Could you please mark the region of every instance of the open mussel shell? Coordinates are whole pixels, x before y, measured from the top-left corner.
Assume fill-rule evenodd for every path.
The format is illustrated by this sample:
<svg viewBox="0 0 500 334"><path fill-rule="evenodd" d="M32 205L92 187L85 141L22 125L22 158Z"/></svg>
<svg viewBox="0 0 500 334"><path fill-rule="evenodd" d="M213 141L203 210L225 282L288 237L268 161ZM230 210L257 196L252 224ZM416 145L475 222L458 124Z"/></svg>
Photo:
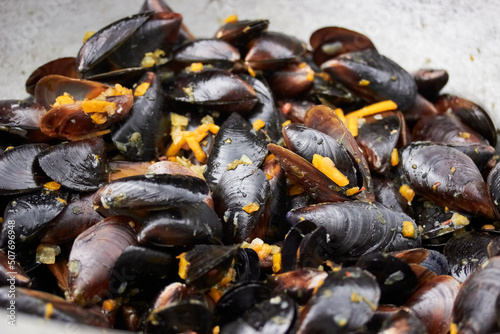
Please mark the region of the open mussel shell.
<svg viewBox="0 0 500 334"><path fill-rule="evenodd" d="M289 150L274 144L269 144L268 147L269 151L275 156L278 162L288 175L304 188L304 189L312 198L318 202L332 202L347 201L353 199L344 194L348 188L339 186L305 159Z"/></svg>
<svg viewBox="0 0 500 334"><path fill-rule="evenodd" d="M133 87L141 78L145 73L152 68L134 67L112 70L105 72L88 75L85 79L112 85L119 84L125 87Z"/></svg>
<svg viewBox="0 0 500 334"><path fill-rule="evenodd" d="M234 169L229 170L223 173L214 191L213 196L215 210L223 222L224 236L225 242L232 243L237 242L250 241L257 237L262 239L266 236L268 228L268 213L267 204L270 193L270 185L264 172L256 167L251 165L239 165Z"/></svg>
<svg viewBox="0 0 500 334"><path fill-rule="evenodd" d="M448 261L445 256L441 253L435 250L422 248L417 248L390 253L408 264L417 264L430 270L437 275L445 275L449 273L449 266Z"/></svg>
<svg viewBox="0 0 500 334"><path fill-rule="evenodd" d="M238 246L233 245L229 246L211 245L196 245L194 248L186 253L185 259L188 263L185 281L188 284L200 289L208 288L214 285L222 279L229 269L238 253Z"/></svg>
<svg viewBox="0 0 500 334"><path fill-rule="evenodd" d="M237 113L233 113L221 126L215 138L215 141L207 162L207 167L203 175L213 190L223 174L227 169L227 165L234 161L242 158L242 155L246 155L252 162L254 166L259 167L263 162L267 153L267 143L265 139L255 134L250 124L246 121Z"/></svg>
<svg viewBox="0 0 500 334"><path fill-rule="evenodd" d="M366 253L378 251L393 251L419 247L421 241L417 226L411 218L405 214L391 210L380 204L357 201L352 202L326 203L298 209L290 211L287 215L287 220L292 226L303 220L307 220L326 229L329 239L328 245L332 248L333 258L341 260L354 260ZM403 236L403 225L408 229Z"/></svg>
<svg viewBox="0 0 500 334"><path fill-rule="evenodd" d="M130 38L132 34L152 16L151 12L147 13L143 13L127 17L112 23L91 36L83 45L79 51L76 60L77 69L81 77L86 77L88 72L104 60L107 56Z"/></svg>
<svg viewBox="0 0 500 334"><path fill-rule="evenodd" d="M87 194L72 193L68 195L67 204L59 214L55 218L50 221L49 226L45 231L40 238L40 243L56 244L60 245L72 240L85 230L103 219L93 208L93 193Z"/></svg>
<svg viewBox="0 0 500 334"><path fill-rule="evenodd" d="M448 261L450 269L451 275L460 282L464 282L467 278L469 276L488 259L488 246L494 236L484 232L468 231L454 235L450 240L448 240L444 248L444 254Z"/></svg>
<svg viewBox="0 0 500 334"><path fill-rule="evenodd" d="M500 281L498 278L500 274L500 257L496 256L491 258L480 266L467 279L462 286L455 300L453 308L453 320L457 325L459 333L491 333L498 329L495 308L494 306L500 294Z"/></svg>
<svg viewBox="0 0 500 334"><path fill-rule="evenodd" d="M136 243L136 237L135 232L130 224L133 223L130 218L123 216L115 216L103 220L83 232L76 238L71 250L68 263L69 273L69 299L80 305L86 305L98 302L102 299L111 298L109 288L109 284L112 277L112 270L116 261L120 256L125 248Z"/></svg>
<svg viewBox="0 0 500 334"><path fill-rule="evenodd" d="M29 244L35 240L49 225L50 221L56 217L66 206L67 193L47 192L43 191L40 193L28 194L15 199L8 203L3 216L5 222L2 226L2 233L0 243L0 248L6 248L12 243L8 240L14 240L15 248L22 248L23 245Z"/></svg>
<svg viewBox="0 0 500 334"><path fill-rule="evenodd" d="M381 290L381 294L380 303L386 304L403 305L415 290L417 286L417 278L410 266L398 258L391 255L377 252L363 255L357 261L356 266L369 272L374 275Z"/></svg>
<svg viewBox="0 0 500 334"><path fill-rule="evenodd" d="M201 202L209 195L209 191L208 186L205 181L197 177L180 175L160 174L156 175L141 175L122 178L105 185L98 190L94 197L94 205L98 206L98 211L102 209L103 214L109 212L110 214L137 209L141 209L158 210L173 206Z"/></svg>
<svg viewBox="0 0 500 334"><path fill-rule="evenodd" d="M266 283L272 290L274 295L284 293L297 301L300 305L304 305L312 296L314 292L323 282L327 276L327 272L316 269L308 268L298 268L298 269L275 275L268 277Z"/></svg>
<svg viewBox="0 0 500 334"><path fill-rule="evenodd" d="M231 69L234 65L234 63L240 60L240 54L238 50L230 44L222 40L214 39L199 39L186 43L175 50L173 57L171 61L183 67L189 66L192 63L196 63L211 64L217 67Z"/></svg>
<svg viewBox="0 0 500 334"><path fill-rule="evenodd" d="M210 311L202 302L195 300L185 300L152 311L146 320L145 327L145 332L150 333L172 334L193 332L201 334L211 334L213 325L212 322L212 316Z"/></svg>
<svg viewBox="0 0 500 334"><path fill-rule="evenodd" d="M418 143L413 143L402 150L400 165L401 171L408 181L411 188L428 199L454 210L463 211L488 217L493 217L493 204L489 198L485 183L482 176L473 161L465 154L451 147Z"/></svg>
<svg viewBox="0 0 500 334"><path fill-rule="evenodd" d="M226 291L218 302L215 309L215 316L217 320L217 323L223 325L237 319L256 304L270 297L271 293L270 289L266 286L259 282L246 282L235 285Z"/></svg>
<svg viewBox="0 0 500 334"><path fill-rule="evenodd" d="M58 183L65 187L73 190L86 192L97 190L103 181L104 183L107 179L106 168L106 149L104 140L98 137L83 140L70 142L65 142L51 147L40 153L38 159L40 166L46 175Z"/></svg>
<svg viewBox="0 0 500 334"><path fill-rule="evenodd" d="M448 333L452 319L452 314L453 304L460 288L460 283L450 276L442 275L432 279L418 289L405 304L426 327L428 333L444 334Z"/></svg>
<svg viewBox="0 0 500 334"><path fill-rule="evenodd" d="M480 106L473 102L457 96L447 94L442 96L441 96L435 101L435 105L439 112L444 113L449 111L450 109L452 114L456 115L463 122L487 139L491 146L496 146L497 140L497 134L495 126L492 120L486 111Z"/></svg>
<svg viewBox="0 0 500 334"><path fill-rule="evenodd" d="M40 318L59 320L68 323L79 324L83 324L105 328L110 328L110 321L101 313L100 308L83 308L58 296L46 292L31 290L20 287L17 287L13 293L7 286L0 288L0 304L2 308L9 310L13 300L15 300L15 310L24 313L36 316ZM14 299L11 294L15 295Z"/></svg>
<svg viewBox="0 0 500 334"><path fill-rule="evenodd" d="M138 236L139 243L153 244L159 246L188 246L203 243L216 243L222 241L222 224L216 213L206 204L202 202L199 203L176 206L168 209L150 213L144 222Z"/></svg>
<svg viewBox="0 0 500 334"><path fill-rule="evenodd" d="M78 78L78 74L76 64L76 57L66 57L62 58L59 58L42 65L35 70L26 81L25 86L28 93L35 96L35 87L39 80L48 75L61 75L67 77L74 78Z"/></svg>
<svg viewBox="0 0 500 334"><path fill-rule="evenodd" d="M292 36L277 32L262 32L259 37L253 39L248 46L248 51L245 58L245 63L253 69L267 71L275 69L303 54L306 50L303 42Z"/></svg>
<svg viewBox="0 0 500 334"><path fill-rule="evenodd" d="M295 301L286 295L278 295L256 304L250 309L245 312L242 317L222 327L221 333L265 333L286 334L294 332L294 327L297 317L297 307Z"/></svg>
<svg viewBox="0 0 500 334"><path fill-rule="evenodd" d="M190 103L228 113L235 112L244 113L252 110L258 100L254 89L236 75L224 70L213 68L205 68L199 72L186 71L178 75L167 94L171 98L176 101L181 102Z"/></svg>
<svg viewBox="0 0 500 334"><path fill-rule="evenodd" d="M366 189L360 194L368 199L373 199L371 173L367 162L355 139L345 125L330 107L319 105L309 109L306 114L304 120L304 125L324 133L340 141L342 146L354 157L354 165L356 170L362 175L363 181L363 187Z"/></svg>
<svg viewBox="0 0 500 334"><path fill-rule="evenodd" d="M0 194L4 195L29 192L41 188L48 180L41 170L38 164L38 155L45 149L50 146L46 144L26 144L5 151L0 154Z"/></svg>
<svg viewBox="0 0 500 334"><path fill-rule="evenodd" d="M55 102L57 97L67 93L72 96L76 100L93 99L109 88L110 86L94 81L71 78L59 75L49 75L42 78L37 84L35 91L35 101L40 104L49 111Z"/></svg>
<svg viewBox="0 0 500 334"><path fill-rule="evenodd" d="M260 19L258 20L242 20L234 21L226 23L219 28L215 34L214 37L220 39L238 47L242 47L246 45L249 41L260 35L263 31L267 30L269 24L269 20Z"/></svg>
<svg viewBox="0 0 500 334"><path fill-rule="evenodd" d="M16 138L21 138L29 140L31 143L38 142L46 142L50 140L50 137L44 135L40 130L40 121L42 117L46 112L45 108L36 102L13 100L2 100L0 103L0 130L3 133L7 133Z"/></svg>
<svg viewBox="0 0 500 334"><path fill-rule="evenodd" d="M414 103L417 92L417 88L412 76L393 61L373 50L365 50L363 51L347 53L339 56L326 62L321 65L322 70L328 73L337 81L345 86L367 102L370 103L386 100L391 100L395 102L400 110L404 111L410 108ZM359 85L362 80L368 81L367 85Z"/></svg>
<svg viewBox="0 0 500 334"><path fill-rule="evenodd" d="M172 13L161 12L151 16L136 30L120 45L108 55L107 59L113 67L124 68L137 67L142 65L141 63L146 53L158 50L162 50L165 56L170 56L171 51L177 41L178 35L182 20L182 14L171 12ZM142 13L142 15L147 15L152 13Z"/></svg>
<svg viewBox="0 0 500 334"><path fill-rule="evenodd" d="M139 88L140 85L149 85L144 94L136 97L129 116L112 132L112 139L115 145L121 153L131 160L140 161L152 160L158 155L162 148L162 144L168 131L168 120L167 113L164 112L164 93L161 85L154 72L146 72L137 84Z"/></svg>
<svg viewBox="0 0 500 334"><path fill-rule="evenodd" d="M432 101L438 96L440 91L446 84L448 82L449 76L447 71L442 69L421 69L416 72L413 75L415 81L418 89L418 93L427 99Z"/></svg>
<svg viewBox="0 0 500 334"><path fill-rule="evenodd" d="M402 131L404 119L401 113L387 115L381 119L372 118L360 128L356 140L366 159L372 172L382 174L386 174L392 168L391 159L391 154L398 144L402 135Z"/></svg>
<svg viewBox="0 0 500 334"><path fill-rule="evenodd" d="M354 157L350 154L344 146L332 137L324 133L301 124L294 123L284 127L282 131L286 147L310 162L312 162L314 154L318 154L324 157L330 158L333 162L338 170L348 178L350 185L361 188L363 185L362 175L356 170Z"/></svg>
<svg viewBox="0 0 500 334"><path fill-rule="evenodd" d="M365 271L359 268L350 268L348 267L329 273L322 284L303 310L301 316L298 333L315 333L334 332L341 333L356 329L364 325L374 314L379 302L380 296L380 289L374 277Z"/></svg>
<svg viewBox="0 0 500 334"><path fill-rule="evenodd" d="M322 64L326 61L339 55L344 53L363 50L367 49L376 50L374 45L369 38L364 35L357 32L340 27L330 26L332 27L326 27L316 30L310 37L310 43L313 49L313 57L314 61L318 66Z"/></svg>
<svg viewBox="0 0 500 334"><path fill-rule="evenodd" d="M177 268L177 261L173 254L166 252L138 246L131 245L124 249L114 264L113 270L109 284L109 290L112 295L116 297L120 296L143 302L149 303L150 299L157 294L169 283L177 278L176 270Z"/></svg>
<svg viewBox="0 0 500 334"><path fill-rule="evenodd" d="M306 100L284 99L280 100L277 100L277 105L279 113L282 117L287 119L294 123L304 123L304 118L308 110L316 105L316 104L310 101Z"/></svg>
<svg viewBox="0 0 500 334"><path fill-rule="evenodd" d="M252 124L259 119L265 122L265 126L259 131L263 131L271 141L275 143L279 142L282 137L281 130L281 123L279 115L276 109L273 93L263 78L255 78L249 75L240 74L240 77L253 87L257 95L258 101L254 108L249 113L245 115L245 118Z"/></svg>

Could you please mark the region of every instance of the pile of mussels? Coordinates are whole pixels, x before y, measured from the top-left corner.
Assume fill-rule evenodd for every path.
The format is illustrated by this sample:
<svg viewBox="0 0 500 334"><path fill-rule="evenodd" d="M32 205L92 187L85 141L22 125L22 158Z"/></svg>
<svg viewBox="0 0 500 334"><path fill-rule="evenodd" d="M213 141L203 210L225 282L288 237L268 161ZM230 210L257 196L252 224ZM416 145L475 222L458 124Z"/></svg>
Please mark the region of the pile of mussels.
<svg viewBox="0 0 500 334"><path fill-rule="evenodd" d="M449 77L445 70L421 70L412 75L378 52L367 36L337 26L318 29L310 38L311 50L293 36L267 30L268 20L241 20L230 16L211 39L195 39L182 22L182 17L160 0L146 0L139 14L116 21L87 38L76 57L57 59L38 68L25 83L33 99L0 101L1 146L0 163L0 191L3 216L0 257L0 308L9 308L14 284L16 310L55 320L153 333L486 333L498 330L500 319L500 260L499 225L500 169L495 160L496 130L488 114L479 105L457 96L439 94Z"/></svg>

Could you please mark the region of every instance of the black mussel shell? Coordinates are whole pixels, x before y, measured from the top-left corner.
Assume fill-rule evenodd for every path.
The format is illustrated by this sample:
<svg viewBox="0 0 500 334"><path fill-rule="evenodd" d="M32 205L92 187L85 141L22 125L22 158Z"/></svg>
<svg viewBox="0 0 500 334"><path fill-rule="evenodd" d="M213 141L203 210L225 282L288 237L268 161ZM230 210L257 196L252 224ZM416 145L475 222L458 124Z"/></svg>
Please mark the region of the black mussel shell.
<svg viewBox="0 0 500 334"><path fill-rule="evenodd" d="M497 278L500 277L500 257L493 257L476 269L467 279L462 286L456 297L453 309L453 320L457 325L459 333L488 333L495 332L497 324L494 305L500 293L500 280Z"/></svg>
<svg viewBox="0 0 500 334"><path fill-rule="evenodd" d="M13 100L2 100L0 103L0 131L22 138L27 139L32 143L37 142L46 142L51 139L40 132L40 122L41 118L46 112L45 108L36 102Z"/></svg>
<svg viewBox="0 0 500 334"><path fill-rule="evenodd" d="M152 297L156 295L169 283L177 278L176 270L177 268L177 261L173 255L166 252L138 246L132 245L124 249L115 262L109 283L109 290L113 296L117 297L121 296L135 300L149 302Z"/></svg>
<svg viewBox="0 0 500 334"><path fill-rule="evenodd" d="M401 184L399 178L395 177L386 176L374 174L373 179L373 191L376 197L376 201L393 210L407 213L409 208L408 201L409 200L405 199L399 191Z"/></svg>
<svg viewBox="0 0 500 334"><path fill-rule="evenodd" d="M285 293L302 305L304 305L311 298L315 291L323 282L327 276L327 272L316 269L308 268L300 268L295 270L271 276L266 281L267 285L271 288L274 294L278 294Z"/></svg>
<svg viewBox="0 0 500 334"><path fill-rule="evenodd" d="M260 273L260 260L257 253L253 249L249 248L240 248L238 251L238 255L235 262L234 269L236 273L236 282L244 282L255 281L259 279Z"/></svg>
<svg viewBox="0 0 500 334"><path fill-rule="evenodd" d="M280 98L292 98L300 96L309 91L314 84L314 72L309 65L304 62L293 61L278 69L268 74L266 78L274 94Z"/></svg>
<svg viewBox="0 0 500 334"><path fill-rule="evenodd" d="M189 263L186 269L186 273L185 283L200 289L208 288L219 282L227 272L231 266L238 253L238 246L233 245L229 246L209 245L197 245L185 254L185 260Z"/></svg>
<svg viewBox="0 0 500 334"><path fill-rule="evenodd" d="M142 161L146 161L151 160L158 156L162 148L162 144L168 132L168 120L167 113L164 112L164 95L162 87L156 76L153 72L146 72L137 85L136 89L142 85L149 85L144 94L136 97L129 116L113 131L112 138L115 145L121 153L131 160Z"/></svg>
<svg viewBox="0 0 500 334"><path fill-rule="evenodd" d="M53 60L37 68L30 76L26 81L25 86L28 93L35 96L35 87L39 80L48 75L61 75L67 77L74 78L78 78L78 75L75 57L66 57Z"/></svg>
<svg viewBox="0 0 500 334"><path fill-rule="evenodd" d="M3 195L29 192L41 188L44 183L48 180L41 170L38 164L38 155L45 149L50 146L46 144L26 144L5 151L0 154L0 194Z"/></svg>
<svg viewBox="0 0 500 334"><path fill-rule="evenodd" d="M207 167L203 175L213 190L219 181L222 175L227 169L227 165L234 161L242 158L242 155L246 155L252 162L254 166L259 167L263 162L267 153L267 141L254 133L251 125L246 121L238 113L233 113L222 125L219 130L207 162Z"/></svg>
<svg viewBox="0 0 500 334"><path fill-rule="evenodd" d="M225 242L229 243L250 241L257 237L263 239L267 235L269 217L267 207L270 191L269 183L264 172L255 166L249 165L239 165L234 169L229 170L223 173L214 191L213 196L215 210L223 222L224 236Z"/></svg>
<svg viewBox="0 0 500 334"><path fill-rule="evenodd" d="M417 92L417 88L412 76L393 61L373 50L366 50L364 51L348 53L341 55L322 64L321 68L339 82L369 103L386 100L391 100L395 102L400 110L404 111L410 108L414 103ZM367 85L359 85L362 80L368 81Z"/></svg>
<svg viewBox="0 0 500 334"><path fill-rule="evenodd" d="M403 308L398 311L385 320L383 324L378 333L383 334L395 333L404 334L426 334L427 330L423 324L415 314L411 310L403 309Z"/></svg>
<svg viewBox="0 0 500 334"><path fill-rule="evenodd" d="M280 141L282 137L281 130L281 121L276 108L273 94L263 78L258 79L248 75L240 74L240 77L253 87L257 95L258 101L252 111L245 115L245 118L252 124L259 119L265 122L265 126L259 131L263 131L272 142L276 143Z"/></svg>
<svg viewBox="0 0 500 334"><path fill-rule="evenodd" d="M309 194L316 202L335 202L352 200L354 197L348 197L345 193L348 188L339 186L327 176L320 171L305 159L289 150L274 144L269 144L268 147L269 151L275 156L282 169Z"/></svg>
<svg viewBox="0 0 500 334"><path fill-rule="evenodd" d="M437 115L439 112L432 103L419 94L417 92L414 104L408 109L404 111L404 117L407 124L412 127L421 119L425 118L425 117Z"/></svg>
<svg viewBox="0 0 500 334"><path fill-rule="evenodd" d="M364 255L358 259L356 266L369 272L375 276L381 290L381 294L380 303L386 304L403 305L417 287L417 278L410 266L398 258L391 255L376 252Z"/></svg>
<svg viewBox="0 0 500 334"><path fill-rule="evenodd" d="M427 99L432 101L438 96L441 89L445 86L448 81L449 77L447 70L437 69L421 69L416 72L413 75L415 81L418 89L418 93Z"/></svg>
<svg viewBox="0 0 500 334"><path fill-rule="evenodd" d="M447 334L452 321L452 312L453 304L460 288L460 283L450 276L442 275L434 278L428 281L415 292L406 303L405 306L412 310L416 317L419 318L426 328L428 333Z"/></svg>
<svg viewBox="0 0 500 334"><path fill-rule="evenodd" d="M401 172L407 179L411 188L425 197L441 205L455 210L478 214L488 217L493 217L493 206L487 192L485 183L482 176L473 161L465 154L453 148L445 146L424 144L416 142L402 149L400 165Z"/></svg>
<svg viewBox="0 0 500 334"><path fill-rule="evenodd" d="M318 105L309 109L306 114L304 120L304 125L324 133L340 141L342 145L354 158L356 170L363 176L363 187L366 189L360 194L370 200L374 199L372 192L372 183L370 170L367 162L355 139L345 125L335 113L333 110L326 106L322 105Z"/></svg>
<svg viewBox="0 0 500 334"><path fill-rule="evenodd" d="M449 144L461 145L480 144L487 146L489 143L478 133L471 128L464 122L460 121L454 114L440 114L424 117L414 125L412 133L413 140L418 141L428 141Z"/></svg>
<svg viewBox="0 0 500 334"><path fill-rule="evenodd" d="M105 143L103 139L98 137L83 140L63 143L53 146L40 153L38 159L40 166L47 176L63 186L76 191L94 191L98 189L101 184L106 181L107 177L106 170L107 164Z"/></svg>
<svg viewBox="0 0 500 334"><path fill-rule="evenodd" d="M212 333L212 316L210 311L202 302L195 300L186 300L168 306L163 308L156 309L151 312L146 320L145 328L145 332L150 333L172 334L181 333L194 332L200 334L208 334Z"/></svg>
<svg viewBox="0 0 500 334"><path fill-rule="evenodd" d="M224 70L213 68L206 68L199 72L186 71L178 75L175 80L168 93L168 96L176 101L190 103L228 113L234 112L245 113L253 109L258 100L254 89L236 75Z"/></svg>
<svg viewBox="0 0 500 334"><path fill-rule="evenodd" d="M391 154L396 147L400 138L403 120L402 115L392 114L382 118L383 119L374 119L370 122L366 122L359 130L356 140L364 155L372 172L382 174L386 174L392 167L391 158Z"/></svg>
<svg viewBox="0 0 500 334"><path fill-rule="evenodd" d="M93 74L86 77L87 80L95 81L112 85L119 84L125 87L133 87L150 68L136 67L132 67L130 68L120 69L108 71L106 72Z"/></svg>
<svg viewBox="0 0 500 334"><path fill-rule="evenodd" d="M500 217L500 164L496 164L494 168L490 172L487 179L487 186L489 194L493 203L494 210L497 217Z"/></svg>
<svg viewBox="0 0 500 334"><path fill-rule="evenodd" d="M56 217L66 206L67 194L63 193L43 191L39 193L24 195L8 203L3 216L5 222L2 226L2 234L0 243L0 247L6 249L11 245L10 241L14 241L15 248L21 248L23 244L28 244L34 241L49 225L50 221Z"/></svg>
<svg viewBox="0 0 500 334"><path fill-rule="evenodd" d="M12 261L12 256L11 256L9 261L8 250L9 250L7 246L7 253L0 249L0 282L0 286L13 284L17 287L29 287L31 284L31 280L27 273L23 270L19 263L15 261ZM10 254L12 255L12 250Z"/></svg>
<svg viewBox="0 0 500 334"><path fill-rule="evenodd" d="M132 176L118 179L100 188L95 195L94 200L94 205L98 206L98 211L107 212L111 213L137 209L141 209L158 210L178 205L195 203L203 201L209 194L208 186L205 181L199 178L191 176L163 174L156 175L144 175Z"/></svg>
<svg viewBox="0 0 500 334"><path fill-rule="evenodd" d="M268 287L259 282L248 282L244 283L238 284L226 291L218 302L215 309L215 316L217 320L217 323L223 325L237 319L256 304L270 297L271 296L271 292Z"/></svg>
<svg viewBox="0 0 500 334"><path fill-rule="evenodd" d="M238 47L242 47L246 45L249 41L260 35L263 31L267 30L269 24L268 20L261 19L259 20L244 20L234 21L226 23L218 29L214 36L217 38L227 42Z"/></svg>
<svg viewBox="0 0 500 334"><path fill-rule="evenodd" d="M304 119L307 111L311 108L315 106L316 104L310 101L306 100L299 100L286 99L282 100L278 100L277 103L279 113L285 118L289 120L293 123L304 123Z"/></svg>
<svg viewBox="0 0 500 334"><path fill-rule="evenodd" d="M435 101L435 105L439 112L444 113L450 110L452 114L456 115L463 122L487 139L491 146L496 146L497 140L497 132L494 124L487 112L480 106L473 102L457 96L447 94L440 97Z"/></svg>
<svg viewBox="0 0 500 334"><path fill-rule="evenodd" d="M259 36L251 41L248 46L248 52L245 58L245 63L255 70L270 70L275 69L303 54L306 50L303 42L292 36L277 32L264 32Z"/></svg>
<svg viewBox="0 0 500 334"><path fill-rule="evenodd" d="M141 63L146 53L158 50L163 51L165 56L169 57L172 49L177 41L178 35L182 20L182 14L172 12L170 13L163 12L152 15L149 19L139 26L139 28L130 34L123 44L119 45L114 51L110 53L107 59L114 67L123 68L137 67L142 65ZM148 13L143 13L143 15L148 15Z"/></svg>
<svg viewBox="0 0 500 334"><path fill-rule="evenodd" d="M139 243L153 244L159 246L188 246L203 243L216 243L222 240L223 231L221 221L215 212L206 204L202 202L199 203L176 206L168 209L150 213L144 222L138 236Z"/></svg>
<svg viewBox="0 0 500 334"><path fill-rule="evenodd" d="M324 157L330 158L333 162L338 170L348 178L350 185L362 187L363 183L361 174L357 172L356 167L355 160L345 147L332 137L315 129L309 128L302 124L293 123L284 127L282 131L286 146L290 150L299 155L308 161L312 162L314 154L318 154Z"/></svg>
<svg viewBox="0 0 500 334"><path fill-rule="evenodd" d="M363 50L367 49L376 50L374 45L369 38L364 35L357 32L340 27L324 27L313 32L310 38L310 43L313 49L313 56L314 62L318 65L320 65L326 61L339 55L344 53Z"/></svg>
<svg viewBox="0 0 500 334"><path fill-rule="evenodd" d="M136 237L135 232L130 224L134 224L129 217L121 216L114 216L105 219L81 233L75 240L71 249L68 262L69 276L69 299L82 306L98 302L102 299L108 299L112 297L109 290L109 283L112 277L112 270L117 260L127 247L136 243Z"/></svg>
<svg viewBox="0 0 500 334"><path fill-rule="evenodd" d="M221 40L215 39L198 39L182 45L177 49L175 50L172 61L182 66L188 66L192 63L212 64L215 66L221 66L224 68L229 68L233 67L234 63L240 60L240 52L230 44Z"/></svg>
<svg viewBox="0 0 500 334"><path fill-rule="evenodd" d="M96 66L112 52L116 50L121 45L127 41L137 29L143 25L152 15L152 13L143 13L127 17L113 23L103 28L88 39L80 49L76 58L76 65L81 77L85 77L89 71L93 69Z"/></svg>
<svg viewBox="0 0 500 334"><path fill-rule="evenodd" d="M251 333L253 331L246 330L247 326L254 329L254 333L265 333L286 334L294 332L294 327L297 317L297 307L295 301L286 295L278 295L260 302L245 312L243 316L232 322L222 327L221 333ZM242 332L242 327L245 328Z"/></svg>
<svg viewBox="0 0 500 334"><path fill-rule="evenodd" d="M93 200L94 194L85 194L73 193L68 196L67 204L61 212L50 223L48 227L40 238L40 243L56 244L60 245L72 240L85 230L103 219L93 208Z"/></svg>
<svg viewBox="0 0 500 334"><path fill-rule="evenodd" d="M0 289L0 306L7 310L12 305L11 302L15 299L15 310L24 313L36 316L41 318L57 320L65 322L67 326L72 326L68 323L74 323L95 326L105 328L110 328L110 321L101 312L100 308L83 308L58 296L45 292L26 289L17 286L14 293L7 286ZM13 299L11 294L16 295Z"/></svg>
<svg viewBox="0 0 500 334"><path fill-rule="evenodd" d="M454 235L450 240L448 240L444 248L444 254L448 261L450 269L451 275L460 282L464 282L467 278L469 276L488 259L488 246L494 237L495 236L482 232L468 231Z"/></svg>
<svg viewBox="0 0 500 334"><path fill-rule="evenodd" d="M310 300L302 312L299 328L299 333L341 333L354 330L364 325L374 314L379 302L380 296L380 289L374 277L365 271L359 268L350 268L348 267L329 273L323 283L318 289L316 293Z"/></svg>
<svg viewBox="0 0 500 334"><path fill-rule="evenodd" d="M364 254L379 251L392 251L420 247L420 234L416 225L410 217L403 213L391 210L380 204L357 201L350 202L325 203L290 211L287 215L287 220L292 226L303 220L307 220L317 225L325 228L329 238L329 244L335 259L355 259Z"/></svg>

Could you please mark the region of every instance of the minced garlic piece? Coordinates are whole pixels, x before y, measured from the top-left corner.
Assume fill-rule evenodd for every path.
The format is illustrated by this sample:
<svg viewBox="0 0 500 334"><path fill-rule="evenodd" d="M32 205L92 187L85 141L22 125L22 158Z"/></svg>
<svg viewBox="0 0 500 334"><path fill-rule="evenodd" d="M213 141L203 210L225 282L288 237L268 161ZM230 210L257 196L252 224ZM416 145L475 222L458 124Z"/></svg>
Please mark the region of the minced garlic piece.
<svg viewBox="0 0 500 334"><path fill-rule="evenodd" d="M176 257L178 260L179 258L179 267L178 274L180 278L185 279L186 279L187 275L187 271L188 267L190 264L186 259L186 252L185 252Z"/></svg>
<svg viewBox="0 0 500 334"><path fill-rule="evenodd" d="M280 271L281 269L281 253L276 253L274 254L273 255L273 266L272 268L274 273L276 273Z"/></svg>
<svg viewBox="0 0 500 334"><path fill-rule="evenodd" d="M107 120L107 116L105 114L99 113L93 113L91 116L91 118L95 124L104 124Z"/></svg>
<svg viewBox="0 0 500 334"><path fill-rule="evenodd" d="M307 81L314 81L314 77L315 75L314 71L311 70L307 72L307 76L306 77Z"/></svg>
<svg viewBox="0 0 500 334"><path fill-rule="evenodd" d="M405 184L401 186L399 190L400 194L409 202L407 203L411 203L415 195L415 194L414 190L409 187L409 186Z"/></svg>
<svg viewBox="0 0 500 334"><path fill-rule="evenodd" d="M259 119L257 119L257 120L253 122L253 128L256 132L257 131L264 127L265 126L265 122L263 120Z"/></svg>
<svg viewBox="0 0 500 334"><path fill-rule="evenodd" d="M451 222L456 226L465 226L470 224L468 223L470 223L468 218L458 213L454 213L451 218Z"/></svg>
<svg viewBox="0 0 500 334"><path fill-rule="evenodd" d="M284 127L290 124L291 124L291 120L288 120L282 123L282 127Z"/></svg>
<svg viewBox="0 0 500 334"><path fill-rule="evenodd" d="M258 211L260 207L258 203L253 202L253 203L248 204L241 208L244 210L244 211L250 214L251 213Z"/></svg>
<svg viewBox="0 0 500 334"><path fill-rule="evenodd" d="M59 96L56 98L56 102L53 105L53 107L56 107L61 105L72 104L76 102L74 98L69 94L66 91L64 94Z"/></svg>
<svg viewBox="0 0 500 334"><path fill-rule="evenodd" d="M395 148L394 147L391 153L391 165L394 166L398 165L399 163L399 159L398 150Z"/></svg>
<svg viewBox="0 0 500 334"><path fill-rule="evenodd" d="M412 222L410 221L403 221L403 225L402 232L403 237L408 238L414 238L415 234L415 230Z"/></svg>
<svg viewBox="0 0 500 334"><path fill-rule="evenodd" d="M314 154L312 162L313 166L314 166L339 186L348 186L349 182L348 178L337 169L335 165L331 159L327 157L323 157L318 154Z"/></svg>
<svg viewBox="0 0 500 334"><path fill-rule="evenodd" d="M108 299L104 301L102 307L103 310L109 312L113 311L116 307L117 305L116 301L112 299Z"/></svg>
<svg viewBox="0 0 500 334"><path fill-rule="evenodd" d="M83 40L83 44L84 43L91 37L95 34L95 31L89 31L85 32Z"/></svg>
<svg viewBox="0 0 500 334"><path fill-rule="evenodd" d="M48 189L49 190L55 191L59 189L60 189L61 186L62 185L54 181L52 181L44 184L44 188Z"/></svg>
<svg viewBox="0 0 500 334"><path fill-rule="evenodd" d="M225 24L230 23L231 23L235 22L239 20L238 15L234 14L232 15L230 15L225 18L224 22Z"/></svg>
<svg viewBox="0 0 500 334"><path fill-rule="evenodd" d="M144 82L137 86L134 92L134 96L143 96L146 92L149 87L150 87L150 83L148 82Z"/></svg>
<svg viewBox="0 0 500 334"><path fill-rule="evenodd" d="M359 81L359 86L368 86L370 83L371 82L365 79L363 79Z"/></svg>
<svg viewBox="0 0 500 334"><path fill-rule="evenodd" d="M190 67L190 70L193 72L199 72L203 70L203 64L199 62L195 63L192 63Z"/></svg>
<svg viewBox="0 0 500 334"><path fill-rule="evenodd" d="M53 304L51 303L47 303L45 306L45 311L44 318L46 319L50 319L53 314Z"/></svg>

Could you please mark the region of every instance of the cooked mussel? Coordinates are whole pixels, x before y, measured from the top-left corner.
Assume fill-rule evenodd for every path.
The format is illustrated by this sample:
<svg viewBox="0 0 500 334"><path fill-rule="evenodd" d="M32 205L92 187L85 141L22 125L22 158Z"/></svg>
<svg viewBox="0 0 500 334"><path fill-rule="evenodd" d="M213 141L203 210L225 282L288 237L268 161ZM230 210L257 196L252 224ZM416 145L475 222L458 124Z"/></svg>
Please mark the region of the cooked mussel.
<svg viewBox="0 0 500 334"><path fill-rule="evenodd" d="M432 101L436 98L441 90L446 84L448 82L449 76L447 71L442 69L420 69L413 74L413 76L415 81L417 85L418 91L423 97Z"/></svg>
<svg viewBox="0 0 500 334"><path fill-rule="evenodd" d="M26 86L26 90L30 95L35 95L35 87L39 80L48 75L61 75L67 77L74 78L78 78L78 74L76 64L76 57L65 57L63 58L59 58L42 65L35 70L26 81L25 86Z"/></svg>

